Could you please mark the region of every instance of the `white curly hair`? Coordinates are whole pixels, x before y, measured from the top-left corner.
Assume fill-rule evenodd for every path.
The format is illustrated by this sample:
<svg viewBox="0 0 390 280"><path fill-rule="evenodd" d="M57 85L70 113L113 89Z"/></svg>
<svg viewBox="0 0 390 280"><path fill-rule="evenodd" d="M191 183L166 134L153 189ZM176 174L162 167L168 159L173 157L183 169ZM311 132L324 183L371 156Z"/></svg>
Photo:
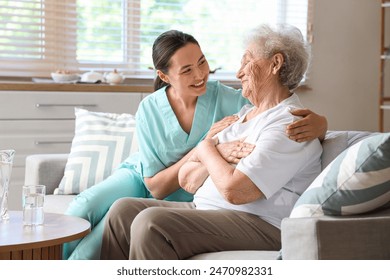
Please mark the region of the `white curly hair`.
<svg viewBox="0 0 390 280"><path fill-rule="evenodd" d="M286 86L291 90L297 88L302 80L308 68L311 56L311 49L309 44L305 41L301 32L297 27L287 24L272 26L266 24L262 24L249 32L244 42L247 45L254 43L259 46L259 56L270 58L277 53L281 53L284 58L284 62L279 73L281 83Z"/></svg>

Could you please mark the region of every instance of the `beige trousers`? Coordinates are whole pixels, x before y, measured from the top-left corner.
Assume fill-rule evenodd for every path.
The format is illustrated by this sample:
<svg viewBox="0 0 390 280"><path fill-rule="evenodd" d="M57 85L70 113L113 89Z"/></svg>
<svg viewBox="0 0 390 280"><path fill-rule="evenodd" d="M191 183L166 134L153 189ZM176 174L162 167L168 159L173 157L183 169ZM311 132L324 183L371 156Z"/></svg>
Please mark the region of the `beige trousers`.
<svg viewBox="0 0 390 280"><path fill-rule="evenodd" d="M231 250L279 250L281 246L279 229L262 220L258 216L242 212L229 210L196 210L194 203L164 201L152 199L136 198L122 198L114 203L106 217L101 254L101 259L147 259L151 260L166 259L185 259L201 253Z"/></svg>

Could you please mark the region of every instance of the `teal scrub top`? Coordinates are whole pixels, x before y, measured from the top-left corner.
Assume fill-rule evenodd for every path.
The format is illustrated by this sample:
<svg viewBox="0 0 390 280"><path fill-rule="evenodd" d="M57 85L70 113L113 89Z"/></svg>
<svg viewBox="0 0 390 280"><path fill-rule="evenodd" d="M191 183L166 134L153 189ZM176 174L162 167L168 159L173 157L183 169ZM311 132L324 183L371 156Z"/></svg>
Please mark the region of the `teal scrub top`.
<svg viewBox="0 0 390 280"><path fill-rule="evenodd" d="M192 127L190 133L186 133L181 127L171 107L166 94L166 87L161 88L141 101L136 115L137 131L139 150L137 162L137 171L144 177L151 177L160 171L176 163L198 144L207 134L213 123L220 120L226 116L232 115L238 112L242 106L250 102L241 95L241 90L237 90L224 85L217 81L208 81L206 93L198 97ZM178 190L187 193L184 190Z"/></svg>

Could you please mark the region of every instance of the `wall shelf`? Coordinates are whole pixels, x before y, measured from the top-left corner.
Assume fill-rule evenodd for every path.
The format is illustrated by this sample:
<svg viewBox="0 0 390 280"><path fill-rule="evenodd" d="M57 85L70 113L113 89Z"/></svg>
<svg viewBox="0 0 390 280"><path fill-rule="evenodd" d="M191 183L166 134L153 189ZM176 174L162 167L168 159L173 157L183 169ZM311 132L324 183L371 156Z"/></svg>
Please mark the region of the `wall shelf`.
<svg viewBox="0 0 390 280"><path fill-rule="evenodd" d="M383 105L382 104L381 109L386 110L390 110L390 105Z"/></svg>
<svg viewBox="0 0 390 280"><path fill-rule="evenodd" d="M384 111L390 109L390 105L385 103L390 101L390 97L385 95L385 63L389 63L390 57L389 49L390 51L390 46L385 46L385 32L386 12L390 14L390 0L382 0L381 3L380 38L380 72L379 95L379 131L384 132Z"/></svg>

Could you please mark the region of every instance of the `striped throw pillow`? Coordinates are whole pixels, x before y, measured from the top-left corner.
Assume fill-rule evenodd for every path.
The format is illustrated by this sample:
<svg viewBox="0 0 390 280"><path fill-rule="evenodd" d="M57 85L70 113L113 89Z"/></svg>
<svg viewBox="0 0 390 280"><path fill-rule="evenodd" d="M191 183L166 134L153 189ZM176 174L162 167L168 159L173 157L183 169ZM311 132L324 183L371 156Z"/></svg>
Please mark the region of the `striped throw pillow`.
<svg viewBox="0 0 390 280"><path fill-rule="evenodd" d="M355 144L343 152L335 159L330 163L301 196L296 203L290 217L294 218L301 217L311 217L327 215L350 215L363 213L374 210L385 205L388 206L390 201L390 133L382 133L365 139Z"/></svg>
<svg viewBox="0 0 390 280"><path fill-rule="evenodd" d="M73 139L70 153L65 168L64 176L61 181L59 186L54 193L57 194L77 194L90 187L100 182L109 176L115 168L133 152L137 150L137 143L135 135L136 122L134 116L129 114L121 114L97 112L93 112L79 108L75 108L75 135Z"/></svg>

